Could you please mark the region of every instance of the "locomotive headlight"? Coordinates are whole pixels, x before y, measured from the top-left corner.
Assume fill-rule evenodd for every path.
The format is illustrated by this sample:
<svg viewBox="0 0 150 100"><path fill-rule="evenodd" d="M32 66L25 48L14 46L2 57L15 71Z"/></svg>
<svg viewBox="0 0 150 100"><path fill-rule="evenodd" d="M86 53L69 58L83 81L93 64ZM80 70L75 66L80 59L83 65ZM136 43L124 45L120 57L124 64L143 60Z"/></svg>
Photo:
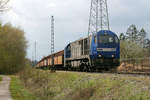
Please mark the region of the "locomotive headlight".
<svg viewBox="0 0 150 100"><path fill-rule="evenodd" d="M113 58L116 56L112 55L112 59Z"/></svg>
<svg viewBox="0 0 150 100"><path fill-rule="evenodd" d="M99 57L102 57L102 55L99 55Z"/></svg>

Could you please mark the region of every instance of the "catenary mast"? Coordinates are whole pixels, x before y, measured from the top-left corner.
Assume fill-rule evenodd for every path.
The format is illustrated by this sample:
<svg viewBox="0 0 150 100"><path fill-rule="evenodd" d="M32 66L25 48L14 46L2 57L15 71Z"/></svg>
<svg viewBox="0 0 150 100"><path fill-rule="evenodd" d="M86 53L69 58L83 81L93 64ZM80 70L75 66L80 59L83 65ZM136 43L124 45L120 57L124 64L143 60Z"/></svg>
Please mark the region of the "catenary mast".
<svg viewBox="0 0 150 100"><path fill-rule="evenodd" d="M103 30L110 30L109 23L108 11L107 4L107 0L92 0L91 3L90 13L89 24L88 32L88 36L92 34L92 35L97 33L98 31Z"/></svg>
<svg viewBox="0 0 150 100"><path fill-rule="evenodd" d="M54 16L51 16L51 54L55 53L54 52ZM52 54L52 64L54 70L54 56Z"/></svg>
<svg viewBox="0 0 150 100"><path fill-rule="evenodd" d="M54 16L51 16L51 54L55 53L54 52Z"/></svg>

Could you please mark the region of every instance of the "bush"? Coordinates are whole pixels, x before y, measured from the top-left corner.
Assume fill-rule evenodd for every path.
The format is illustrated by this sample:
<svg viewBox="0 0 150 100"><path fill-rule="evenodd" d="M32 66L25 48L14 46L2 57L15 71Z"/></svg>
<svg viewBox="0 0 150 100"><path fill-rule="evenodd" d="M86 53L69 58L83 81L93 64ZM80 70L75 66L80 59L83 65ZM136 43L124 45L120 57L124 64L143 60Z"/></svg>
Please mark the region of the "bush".
<svg viewBox="0 0 150 100"><path fill-rule="evenodd" d="M129 59L136 58L142 58L144 55L144 51L143 53L144 49L142 47L135 42L124 40L122 40L120 46L121 59L127 59L131 58Z"/></svg>

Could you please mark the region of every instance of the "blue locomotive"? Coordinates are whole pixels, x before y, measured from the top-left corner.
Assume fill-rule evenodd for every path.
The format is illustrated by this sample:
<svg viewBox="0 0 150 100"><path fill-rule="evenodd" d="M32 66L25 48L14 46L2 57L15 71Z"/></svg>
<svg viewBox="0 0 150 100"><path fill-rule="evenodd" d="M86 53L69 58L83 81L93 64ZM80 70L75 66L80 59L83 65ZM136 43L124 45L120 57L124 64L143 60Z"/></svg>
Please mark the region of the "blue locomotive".
<svg viewBox="0 0 150 100"><path fill-rule="evenodd" d="M114 32L107 30L102 30L98 32L97 33L97 34L86 37L87 38L80 39L69 44L65 47L64 52L64 67L67 69L75 70L78 69L83 70L100 69L109 69L118 66L120 63L120 42L117 36Z"/></svg>

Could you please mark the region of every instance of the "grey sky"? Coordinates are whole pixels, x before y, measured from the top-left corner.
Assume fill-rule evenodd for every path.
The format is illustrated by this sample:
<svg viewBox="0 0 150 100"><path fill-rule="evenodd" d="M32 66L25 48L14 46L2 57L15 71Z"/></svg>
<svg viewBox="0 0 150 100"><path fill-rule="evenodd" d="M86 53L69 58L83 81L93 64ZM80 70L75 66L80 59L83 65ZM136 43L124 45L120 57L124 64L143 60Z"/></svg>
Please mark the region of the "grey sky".
<svg viewBox="0 0 150 100"><path fill-rule="evenodd" d="M3 23L5 23L9 22L15 26L20 26L25 32L26 37L29 42L28 45L29 45L28 50L28 58L32 58L32 57L34 50L34 42L37 41L37 58L39 59L44 56L46 56L51 53L50 52L50 16L53 15L55 16L55 51L63 50L66 45L66 44L79 38L87 35L87 34L89 15L90 4L91 0L11 0L10 4L11 10L1 16L1 19ZM150 31L149 26L150 28L150 0L108 0L108 4L110 23L111 30L117 33L118 34L122 32L125 32L129 25L133 24L137 25L138 28L144 27L148 33Z"/></svg>

